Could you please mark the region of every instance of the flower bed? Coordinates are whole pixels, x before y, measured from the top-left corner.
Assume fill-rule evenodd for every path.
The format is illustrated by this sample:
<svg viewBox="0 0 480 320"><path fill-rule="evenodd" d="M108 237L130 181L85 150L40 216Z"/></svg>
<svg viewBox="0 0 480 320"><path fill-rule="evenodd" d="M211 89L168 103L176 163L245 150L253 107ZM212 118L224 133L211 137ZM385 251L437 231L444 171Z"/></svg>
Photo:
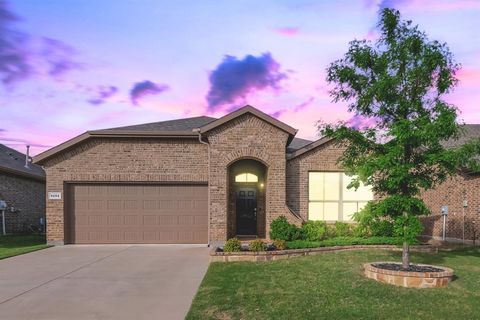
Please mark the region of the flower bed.
<svg viewBox="0 0 480 320"><path fill-rule="evenodd" d="M273 250L257 252L248 251L232 252L225 252L220 248L213 249L210 253L210 258L211 262L224 262L247 261L270 261L293 258L294 257L305 256L335 251L358 250L379 249L397 251L401 251L401 248L394 245L354 245L350 246L336 246L299 249ZM417 246L412 246L410 251L419 252L438 252L438 247L427 245L419 245Z"/></svg>
<svg viewBox="0 0 480 320"><path fill-rule="evenodd" d="M412 264L408 270L404 270L399 263L393 262L376 262L374 263L368 263L364 265L365 269L365 276L380 282L393 285L414 288L433 288L446 286L453 279L453 270L446 267L418 264Z"/></svg>

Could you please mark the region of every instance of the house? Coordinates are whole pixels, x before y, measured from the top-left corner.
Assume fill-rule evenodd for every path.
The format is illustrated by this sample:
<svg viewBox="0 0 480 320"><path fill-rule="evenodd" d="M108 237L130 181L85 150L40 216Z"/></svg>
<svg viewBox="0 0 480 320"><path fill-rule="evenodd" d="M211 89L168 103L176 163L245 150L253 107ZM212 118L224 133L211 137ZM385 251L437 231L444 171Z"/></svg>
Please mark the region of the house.
<svg viewBox="0 0 480 320"><path fill-rule="evenodd" d="M8 207L5 212L6 232L11 233L29 232L38 230L42 228L40 221L41 217L45 222L45 171L38 165L32 164L29 156L19 152L4 145L0 144L0 199L6 202Z"/></svg>
<svg viewBox="0 0 480 320"><path fill-rule="evenodd" d="M457 175L455 175L437 187L423 193L422 197L431 212L429 216L422 218L425 229L423 234L437 240L443 240L444 235L446 241L464 241L471 244L474 240L480 239L480 174L467 171L468 170L459 170ZM446 141L445 147L457 147L470 140L480 138L480 125L476 124L467 124L463 126L461 135L458 139ZM444 223L444 218L442 214L442 207L447 209Z"/></svg>
<svg viewBox="0 0 480 320"><path fill-rule="evenodd" d="M294 137L298 130L248 105L218 119L207 117L198 117L86 132L35 157L35 162L44 167L47 177L47 241L52 244L77 243L201 243L218 244L234 236L268 238L270 222L283 214L296 225L307 219L318 219L332 221L342 220L346 221L374 195L363 186L356 192L346 189L349 179L337 165L337 159L344 150L327 137L312 142Z"/></svg>

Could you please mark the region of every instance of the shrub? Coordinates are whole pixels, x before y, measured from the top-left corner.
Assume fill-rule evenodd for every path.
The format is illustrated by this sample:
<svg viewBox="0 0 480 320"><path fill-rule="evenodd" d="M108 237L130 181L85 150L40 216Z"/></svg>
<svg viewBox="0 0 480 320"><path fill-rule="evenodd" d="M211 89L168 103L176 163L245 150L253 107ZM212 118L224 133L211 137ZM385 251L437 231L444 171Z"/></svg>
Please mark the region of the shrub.
<svg viewBox="0 0 480 320"><path fill-rule="evenodd" d="M357 237L335 237L337 238L328 239L321 241L312 241L298 240L287 243L287 248L292 249L316 248L321 247L341 246L362 245L399 245L402 243L402 239L398 237L371 237L367 238Z"/></svg>
<svg viewBox="0 0 480 320"><path fill-rule="evenodd" d="M326 222L322 221L308 221L303 224L301 229L302 233L303 239L309 241L319 241L325 239L327 236L327 226Z"/></svg>
<svg viewBox="0 0 480 320"><path fill-rule="evenodd" d="M335 236L338 237L342 237L351 236L352 234L352 229L350 224L344 222L338 221L336 222L335 223Z"/></svg>
<svg viewBox="0 0 480 320"><path fill-rule="evenodd" d="M242 248L241 247L241 243L239 239L237 238L231 238L227 240L224 246L224 252L240 252Z"/></svg>
<svg viewBox="0 0 480 320"><path fill-rule="evenodd" d="M375 220L371 222L370 228L372 236L380 236L389 237L393 236L393 231L394 227L393 222L386 218L385 218L381 220Z"/></svg>
<svg viewBox="0 0 480 320"><path fill-rule="evenodd" d="M273 241L273 246L274 246L276 250L285 250L287 245L286 246L286 242L285 240L277 239Z"/></svg>
<svg viewBox="0 0 480 320"><path fill-rule="evenodd" d="M280 239L278 240L290 241L299 239L301 235L300 229L296 225L290 224L284 216L280 216L272 221L270 225L270 238L275 240Z"/></svg>
<svg viewBox="0 0 480 320"><path fill-rule="evenodd" d="M254 252L265 251L266 249L266 245L261 239L257 239L252 241L251 241L249 245L249 250Z"/></svg>
<svg viewBox="0 0 480 320"><path fill-rule="evenodd" d="M376 209L376 206L374 202L369 202L362 210L354 214L353 218L358 224L354 234L357 236L361 236L366 237L370 236L389 237L393 236L393 231L394 227L392 219L380 215Z"/></svg>

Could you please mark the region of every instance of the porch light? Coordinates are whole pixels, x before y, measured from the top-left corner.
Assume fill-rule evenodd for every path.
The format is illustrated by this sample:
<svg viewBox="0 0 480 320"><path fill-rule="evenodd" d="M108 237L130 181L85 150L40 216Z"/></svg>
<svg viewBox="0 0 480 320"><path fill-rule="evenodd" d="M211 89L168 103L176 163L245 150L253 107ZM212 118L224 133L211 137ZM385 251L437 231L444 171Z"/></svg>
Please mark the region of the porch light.
<svg viewBox="0 0 480 320"><path fill-rule="evenodd" d="M260 185L260 188L262 188L264 187L264 183L260 183L259 187Z"/></svg>

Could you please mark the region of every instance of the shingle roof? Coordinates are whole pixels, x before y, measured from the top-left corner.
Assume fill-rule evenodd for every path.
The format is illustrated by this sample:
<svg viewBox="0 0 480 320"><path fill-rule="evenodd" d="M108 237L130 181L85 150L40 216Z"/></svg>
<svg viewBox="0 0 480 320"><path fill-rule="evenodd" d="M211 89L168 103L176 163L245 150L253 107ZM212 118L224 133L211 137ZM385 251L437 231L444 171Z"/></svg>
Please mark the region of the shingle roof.
<svg viewBox="0 0 480 320"><path fill-rule="evenodd" d="M0 171L7 172L37 179L45 180L45 173L41 166L34 164L30 162L28 168L25 167L25 159L26 155L2 144L0 144Z"/></svg>
<svg viewBox="0 0 480 320"><path fill-rule="evenodd" d="M463 124L461 131L462 131L458 139L450 139L443 143L444 146L448 148L451 147L455 147L460 146L473 139L480 139L480 124L465 124L464 126Z"/></svg>
<svg viewBox="0 0 480 320"><path fill-rule="evenodd" d="M148 123L144 124L135 125L120 127L98 130L96 132L123 131L163 131L191 131L207 124L217 119L212 117L202 116L198 116L200 117L195 117L180 119L165 121Z"/></svg>
<svg viewBox="0 0 480 320"><path fill-rule="evenodd" d="M297 150L302 148L309 144L310 144L314 141L312 141L300 138L293 138L292 142L287 146L286 152L288 153L292 153Z"/></svg>

